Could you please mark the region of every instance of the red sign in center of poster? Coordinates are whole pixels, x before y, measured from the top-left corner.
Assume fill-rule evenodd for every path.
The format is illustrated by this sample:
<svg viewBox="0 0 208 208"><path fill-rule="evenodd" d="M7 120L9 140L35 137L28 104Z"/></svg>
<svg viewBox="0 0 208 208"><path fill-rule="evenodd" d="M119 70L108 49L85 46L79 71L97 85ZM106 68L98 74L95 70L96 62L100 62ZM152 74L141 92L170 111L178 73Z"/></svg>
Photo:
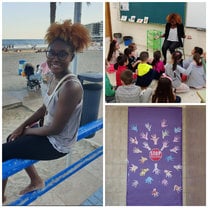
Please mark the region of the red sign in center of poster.
<svg viewBox="0 0 208 208"><path fill-rule="evenodd" d="M153 148L149 153L149 158L153 161L159 161L162 157L162 152L157 148Z"/></svg>

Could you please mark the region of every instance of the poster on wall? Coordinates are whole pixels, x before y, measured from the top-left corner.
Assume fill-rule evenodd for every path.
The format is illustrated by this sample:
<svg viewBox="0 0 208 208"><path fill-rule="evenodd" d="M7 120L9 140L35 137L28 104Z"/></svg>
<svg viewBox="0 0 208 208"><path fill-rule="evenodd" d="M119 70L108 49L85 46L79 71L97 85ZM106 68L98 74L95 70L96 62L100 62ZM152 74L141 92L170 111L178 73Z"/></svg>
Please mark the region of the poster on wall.
<svg viewBox="0 0 208 208"><path fill-rule="evenodd" d="M121 2L120 5L120 11L129 11L129 2Z"/></svg>
<svg viewBox="0 0 208 208"><path fill-rule="evenodd" d="M127 177L127 190L126 201L128 206L182 206L182 127L182 109L175 107L128 107L128 154Z"/></svg>

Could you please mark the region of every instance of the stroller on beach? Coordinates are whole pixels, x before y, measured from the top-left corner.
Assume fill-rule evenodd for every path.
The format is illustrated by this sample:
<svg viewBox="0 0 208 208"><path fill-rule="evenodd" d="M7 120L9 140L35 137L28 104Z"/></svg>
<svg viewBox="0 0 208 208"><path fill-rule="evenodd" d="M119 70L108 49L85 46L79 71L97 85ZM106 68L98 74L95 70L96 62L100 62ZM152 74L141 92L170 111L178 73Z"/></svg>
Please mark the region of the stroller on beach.
<svg viewBox="0 0 208 208"><path fill-rule="evenodd" d="M35 88L37 90L41 88L41 85L40 84L42 79L41 74L41 72L35 72L34 66L32 64L28 63L26 63L24 67L24 76L26 76L27 80L27 87L32 90L33 89Z"/></svg>

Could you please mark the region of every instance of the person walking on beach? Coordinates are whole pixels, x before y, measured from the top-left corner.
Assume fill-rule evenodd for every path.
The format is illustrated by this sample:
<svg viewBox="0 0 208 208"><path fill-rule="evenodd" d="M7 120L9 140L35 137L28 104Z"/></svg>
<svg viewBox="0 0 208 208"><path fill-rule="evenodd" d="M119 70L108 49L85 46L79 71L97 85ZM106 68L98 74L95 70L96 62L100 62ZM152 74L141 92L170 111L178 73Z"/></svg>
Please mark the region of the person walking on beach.
<svg viewBox="0 0 208 208"><path fill-rule="evenodd" d="M31 116L27 119L15 130L8 136L7 143L3 144L2 156L3 162L15 158L21 159L42 160L53 160L64 156L70 152L70 148L77 138L77 134L80 123L83 101L83 90L81 84L75 75L71 74L68 68L76 52L82 51L90 42L90 36L88 31L82 24L72 24L70 20L66 20L62 24L54 23L48 28L45 38L48 43L48 48L46 52L47 63L52 73L49 82L48 90L45 96L43 105ZM44 182L38 174L34 166L33 165L25 169L31 180L29 185L20 192L21 195L44 187ZM30 126L44 117L44 125L37 128L31 128ZM8 178L3 181L3 202L6 200L5 191Z"/></svg>

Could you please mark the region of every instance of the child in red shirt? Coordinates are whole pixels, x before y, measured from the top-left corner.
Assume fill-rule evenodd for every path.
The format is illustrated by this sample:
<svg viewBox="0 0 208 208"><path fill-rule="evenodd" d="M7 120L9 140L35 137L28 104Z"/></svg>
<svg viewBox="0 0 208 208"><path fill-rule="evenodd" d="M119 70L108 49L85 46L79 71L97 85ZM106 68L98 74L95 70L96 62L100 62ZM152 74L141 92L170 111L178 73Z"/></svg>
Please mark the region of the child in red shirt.
<svg viewBox="0 0 208 208"><path fill-rule="evenodd" d="M120 77L121 73L127 69L128 62L128 58L127 56L123 54L124 55L119 55L117 59L117 63L114 66L114 67L116 71L116 85L117 87L122 85L121 79Z"/></svg>

